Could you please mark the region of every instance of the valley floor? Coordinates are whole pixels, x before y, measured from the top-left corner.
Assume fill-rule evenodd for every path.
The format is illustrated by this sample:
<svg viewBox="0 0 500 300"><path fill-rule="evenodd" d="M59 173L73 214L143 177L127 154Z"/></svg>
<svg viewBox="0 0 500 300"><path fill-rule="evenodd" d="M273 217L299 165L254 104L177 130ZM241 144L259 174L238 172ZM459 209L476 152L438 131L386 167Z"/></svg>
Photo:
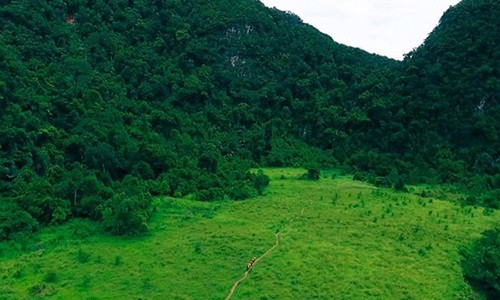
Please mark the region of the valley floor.
<svg viewBox="0 0 500 300"><path fill-rule="evenodd" d="M235 290L233 299L467 299L474 295L463 279L460 266L459 248L480 236L480 232L492 226L498 218L498 212L487 212L482 208L462 207L450 201L382 189L325 171L319 181L298 180L304 169L266 169L265 173L272 178L264 196L241 202L229 201L206 203L183 199L156 198L157 211L147 236L136 238L123 238L95 234L97 226L88 222L75 220L63 226L44 229L23 249L14 242L0 244L0 299L225 299L235 281L243 275L246 266L252 257L259 257L275 244L275 233L280 232L280 244L259 261Z"/></svg>

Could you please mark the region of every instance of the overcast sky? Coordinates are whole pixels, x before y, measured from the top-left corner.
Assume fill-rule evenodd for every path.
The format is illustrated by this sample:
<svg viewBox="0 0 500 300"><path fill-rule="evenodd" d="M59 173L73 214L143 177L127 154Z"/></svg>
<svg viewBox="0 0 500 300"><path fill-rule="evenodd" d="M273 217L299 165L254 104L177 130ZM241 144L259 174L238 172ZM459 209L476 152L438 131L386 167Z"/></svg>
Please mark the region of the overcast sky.
<svg viewBox="0 0 500 300"><path fill-rule="evenodd" d="M438 23L441 16L451 5L457 4L461 0L261 0L265 5L294 13L300 17L304 22L312 25L321 31L329 35L336 41L344 44L361 48L369 52L375 53L401 60L406 53L419 46Z"/></svg>

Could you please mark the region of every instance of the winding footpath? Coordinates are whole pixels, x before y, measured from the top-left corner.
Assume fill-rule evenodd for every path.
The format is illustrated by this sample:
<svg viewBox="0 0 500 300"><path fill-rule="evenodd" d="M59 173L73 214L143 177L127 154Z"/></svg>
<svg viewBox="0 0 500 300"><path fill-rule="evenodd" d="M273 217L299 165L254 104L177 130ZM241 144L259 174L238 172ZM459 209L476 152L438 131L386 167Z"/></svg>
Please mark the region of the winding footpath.
<svg viewBox="0 0 500 300"><path fill-rule="evenodd" d="M250 265L250 266L240 277L233 285L230 291L230 292L226 298L226 300L230 300L232 297L238 285L247 278L249 273L254 266L258 263L272 251L279 246L280 242L280 239L281 235L285 229L285 227L298 218L304 213L304 208L303 208L300 213L300 214L292 218L282 226L282 229L275 234L275 244L271 247L269 249L256 259L254 263Z"/></svg>

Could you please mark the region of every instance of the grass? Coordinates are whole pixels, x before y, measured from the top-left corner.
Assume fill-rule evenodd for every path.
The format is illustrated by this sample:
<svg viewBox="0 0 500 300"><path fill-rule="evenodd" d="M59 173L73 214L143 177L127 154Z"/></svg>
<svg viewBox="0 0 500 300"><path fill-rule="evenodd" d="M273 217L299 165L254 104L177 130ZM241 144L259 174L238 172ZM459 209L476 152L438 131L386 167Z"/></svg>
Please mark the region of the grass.
<svg viewBox="0 0 500 300"><path fill-rule="evenodd" d="M76 220L62 226L44 229L25 249L12 242L0 244L0 299L225 299L234 281L245 271L245 266L253 256L259 256L274 244L276 230L283 230L280 246L259 262L235 292L233 299L468 299L475 296L463 279L459 263L459 247L478 237L481 231L492 226L498 219L498 211L484 215L482 208L462 207L453 202L431 197L422 198L416 193L402 193L376 187L325 171L319 181L297 180L306 171L298 169L265 169L272 181L264 196L241 202L202 203L184 199L156 198L157 213L147 236L135 238L121 238L99 234L95 224ZM293 221L285 226L286 222L295 217Z"/></svg>

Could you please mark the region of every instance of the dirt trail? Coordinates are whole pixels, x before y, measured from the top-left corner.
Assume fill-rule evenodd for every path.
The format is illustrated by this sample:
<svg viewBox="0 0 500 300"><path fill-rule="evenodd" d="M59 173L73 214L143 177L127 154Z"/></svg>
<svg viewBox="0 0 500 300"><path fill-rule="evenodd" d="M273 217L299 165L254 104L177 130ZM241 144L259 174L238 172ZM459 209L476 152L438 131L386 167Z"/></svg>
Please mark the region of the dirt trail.
<svg viewBox="0 0 500 300"><path fill-rule="evenodd" d="M226 300L230 300L232 297L237 287L241 282L247 278L249 273L255 266L261 260L266 256L273 250L278 247L280 243L280 239L281 235L285 229L285 227L298 218L304 213L304 208L303 208L300 213L300 214L292 218L282 226L281 230L278 231L275 235L275 244L255 260L255 262L251 265L249 269L243 273L243 274L233 285L229 294L226 298Z"/></svg>

